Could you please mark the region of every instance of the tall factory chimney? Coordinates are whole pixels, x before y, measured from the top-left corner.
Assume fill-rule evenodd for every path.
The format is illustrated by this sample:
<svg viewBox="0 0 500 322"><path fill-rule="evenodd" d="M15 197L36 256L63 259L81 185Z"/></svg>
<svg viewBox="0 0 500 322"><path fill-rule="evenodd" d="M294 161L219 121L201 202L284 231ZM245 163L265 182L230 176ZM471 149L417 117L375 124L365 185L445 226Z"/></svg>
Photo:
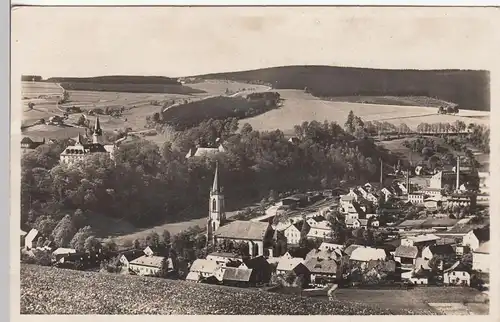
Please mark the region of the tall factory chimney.
<svg viewBox="0 0 500 322"><path fill-rule="evenodd" d="M458 191L460 187L460 156L457 157L456 174L456 190Z"/></svg>
<svg viewBox="0 0 500 322"><path fill-rule="evenodd" d="M409 195L411 193L410 189L411 191L410 180L410 170L407 170L406 178L407 190Z"/></svg>
<svg viewBox="0 0 500 322"><path fill-rule="evenodd" d="M381 158L380 160L380 183L382 186L383 182L383 162Z"/></svg>

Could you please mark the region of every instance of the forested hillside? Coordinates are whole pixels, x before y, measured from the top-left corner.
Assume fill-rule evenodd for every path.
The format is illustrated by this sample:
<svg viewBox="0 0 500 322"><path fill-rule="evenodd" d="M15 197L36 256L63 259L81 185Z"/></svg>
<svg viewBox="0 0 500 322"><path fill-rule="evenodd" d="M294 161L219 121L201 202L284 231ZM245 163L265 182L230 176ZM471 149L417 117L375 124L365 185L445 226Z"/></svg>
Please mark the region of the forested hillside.
<svg viewBox="0 0 500 322"><path fill-rule="evenodd" d="M196 127L178 133L172 143L167 143L160 147L146 140L136 140L119 146L116 153L116 164L109 159L106 154L93 154L76 167L69 167L58 163L59 153L70 143L66 140L54 144L41 146L22 156L22 173L21 216L23 224L49 233L66 214L73 216L75 212L80 210L87 216L103 216L126 220L138 227L193 218L200 218L205 215L209 189L213 178L215 160L193 158L185 159L186 151L198 142L208 145L221 137L227 152L218 156L221 180L229 209L245 206L269 196L271 190L277 193L333 186L341 180L365 181L378 178L379 156L391 164L396 160L389 160L390 156L381 150L369 139L357 138L347 133L336 123L305 122L296 126L297 135L301 138L301 144L290 144L281 131L261 132L253 130L250 125L244 124L239 132L237 119L206 121Z"/></svg>
<svg viewBox="0 0 500 322"><path fill-rule="evenodd" d="M458 104L461 109L490 111L490 92L489 88L490 78L488 71L463 70L390 70L325 66L285 66L237 72L218 73L195 76L199 78L212 79L222 79L267 84L277 89L307 89L312 95L320 97L353 96L426 96Z"/></svg>

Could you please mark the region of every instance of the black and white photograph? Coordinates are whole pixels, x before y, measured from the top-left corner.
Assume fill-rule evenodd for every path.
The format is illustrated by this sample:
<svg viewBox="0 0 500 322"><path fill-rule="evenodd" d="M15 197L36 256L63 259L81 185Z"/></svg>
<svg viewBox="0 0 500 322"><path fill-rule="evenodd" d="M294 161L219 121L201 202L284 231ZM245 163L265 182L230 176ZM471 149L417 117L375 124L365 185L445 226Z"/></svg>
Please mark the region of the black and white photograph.
<svg viewBox="0 0 500 322"><path fill-rule="evenodd" d="M62 7L18 6L12 8L12 73L13 81L11 133L13 197L11 218L21 237L9 249L19 255L14 266L19 278L19 315L490 315L490 160L491 65L495 57L492 8L356 7Z"/></svg>

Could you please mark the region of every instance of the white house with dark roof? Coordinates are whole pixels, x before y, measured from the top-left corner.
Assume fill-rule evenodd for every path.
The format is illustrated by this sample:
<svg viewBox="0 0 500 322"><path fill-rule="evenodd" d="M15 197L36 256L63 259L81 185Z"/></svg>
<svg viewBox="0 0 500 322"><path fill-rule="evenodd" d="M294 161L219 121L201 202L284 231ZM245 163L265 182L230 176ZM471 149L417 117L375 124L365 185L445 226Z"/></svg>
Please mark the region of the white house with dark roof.
<svg viewBox="0 0 500 322"><path fill-rule="evenodd" d="M129 262L129 269L139 275L144 275L142 276L150 275L154 275L159 273L162 267L162 263L165 257L159 256L150 256L144 255ZM173 271L173 263L169 257L167 260L168 269Z"/></svg>
<svg viewBox="0 0 500 322"><path fill-rule="evenodd" d="M490 262L491 260L489 255L490 251L490 243L491 242L487 241L483 243L474 251L473 252L473 269L477 271L488 273L489 273Z"/></svg>
<svg viewBox="0 0 500 322"><path fill-rule="evenodd" d="M406 265L406 267L415 265L418 254L418 248L415 246L409 246L399 245L401 246L397 247L394 253L394 260L397 262L401 263L402 267Z"/></svg>
<svg viewBox="0 0 500 322"><path fill-rule="evenodd" d="M462 245L467 246L472 250L474 251L479 248L482 244L490 240L490 235L489 226L486 227L482 228L474 229L468 232L463 238Z"/></svg>
<svg viewBox="0 0 500 322"><path fill-rule="evenodd" d="M25 237L24 242L25 248L28 250L36 247L36 240L39 235L39 234L38 230L34 229L31 229Z"/></svg>
<svg viewBox="0 0 500 322"><path fill-rule="evenodd" d="M285 275L288 273L292 271L299 275L303 274L308 273L308 269L305 267L304 263L304 259L300 258L296 258L295 257L291 258L284 258L280 259L276 268L276 273L278 274Z"/></svg>

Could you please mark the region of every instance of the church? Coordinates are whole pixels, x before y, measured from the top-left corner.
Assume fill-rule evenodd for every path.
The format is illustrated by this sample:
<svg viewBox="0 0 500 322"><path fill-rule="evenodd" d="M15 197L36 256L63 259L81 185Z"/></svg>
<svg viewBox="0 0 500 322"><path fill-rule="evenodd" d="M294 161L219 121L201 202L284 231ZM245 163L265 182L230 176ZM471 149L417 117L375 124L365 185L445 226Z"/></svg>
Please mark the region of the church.
<svg viewBox="0 0 500 322"><path fill-rule="evenodd" d="M219 170L217 162L215 172L212 188L210 192L209 213L207 224L207 240L215 245L225 241L235 243L239 243L243 242L248 243L249 249L249 255L252 257L261 256L272 257L276 236L270 223L236 220L231 220L226 218L225 209L225 202L222 187L219 186Z"/></svg>
<svg viewBox="0 0 500 322"><path fill-rule="evenodd" d="M71 164L75 163L77 161L82 160L86 156L93 153L108 153L111 159L113 159L115 146L114 144L102 144L102 130L100 124L98 116L96 122L94 126L92 137L92 143L88 143L84 142L83 138L80 133L76 140L75 145L67 147L60 155L60 163Z"/></svg>

